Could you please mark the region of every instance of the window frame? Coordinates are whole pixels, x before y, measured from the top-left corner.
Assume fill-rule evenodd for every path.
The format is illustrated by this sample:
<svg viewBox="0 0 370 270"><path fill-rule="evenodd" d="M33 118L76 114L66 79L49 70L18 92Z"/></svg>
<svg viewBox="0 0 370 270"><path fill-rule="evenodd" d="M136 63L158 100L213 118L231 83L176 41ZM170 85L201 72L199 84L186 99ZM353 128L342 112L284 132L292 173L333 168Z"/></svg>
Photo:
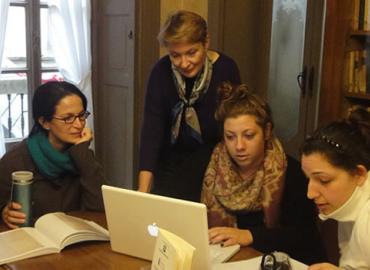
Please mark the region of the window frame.
<svg viewBox="0 0 370 270"><path fill-rule="evenodd" d="M10 6L17 7L23 7L25 11L26 53L26 66L23 68L14 68L8 69L4 68L1 70L1 74L7 74L22 73L26 74L27 82L27 93L28 115L28 124L30 131L33 125L32 112L32 99L35 89L42 83L42 72L59 72L58 68L42 67L41 48L41 29L40 25L41 17L41 8L48 8L48 4L44 1L40 0L10 0ZM18 136L18 138L5 138L5 145L25 139ZM27 137L28 133L23 135Z"/></svg>

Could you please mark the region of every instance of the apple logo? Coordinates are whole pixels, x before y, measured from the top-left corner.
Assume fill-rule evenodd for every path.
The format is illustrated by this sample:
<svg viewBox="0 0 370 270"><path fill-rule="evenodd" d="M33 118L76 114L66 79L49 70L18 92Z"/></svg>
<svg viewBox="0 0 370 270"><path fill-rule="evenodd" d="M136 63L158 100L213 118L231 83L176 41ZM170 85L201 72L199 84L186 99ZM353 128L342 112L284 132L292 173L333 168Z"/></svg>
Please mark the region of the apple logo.
<svg viewBox="0 0 370 270"><path fill-rule="evenodd" d="M156 223L154 223L149 225L148 224L147 229L149 234L153 237L157 237L158 235L158 227Z"/></svg>

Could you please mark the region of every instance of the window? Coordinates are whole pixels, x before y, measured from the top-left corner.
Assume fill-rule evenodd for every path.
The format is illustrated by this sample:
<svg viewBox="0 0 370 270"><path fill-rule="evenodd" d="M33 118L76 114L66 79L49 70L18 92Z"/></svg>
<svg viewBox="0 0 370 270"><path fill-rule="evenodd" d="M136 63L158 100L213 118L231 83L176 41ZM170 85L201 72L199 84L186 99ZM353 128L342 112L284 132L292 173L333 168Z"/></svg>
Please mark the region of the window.
<svg viewBox="0 0 370 270"><path fill-rule="evenodd" d="M50 43L48 37L48 2L44 0L11 0L9 9L5 40L3 59L1 64L0 85L0 116L6 142L11 142L15 140L20 140L28 135L32 116L29 112L31 108L31 98L34 89L41 83L52 80L64 80L59 72L52 52L50 48Z"/></svg>

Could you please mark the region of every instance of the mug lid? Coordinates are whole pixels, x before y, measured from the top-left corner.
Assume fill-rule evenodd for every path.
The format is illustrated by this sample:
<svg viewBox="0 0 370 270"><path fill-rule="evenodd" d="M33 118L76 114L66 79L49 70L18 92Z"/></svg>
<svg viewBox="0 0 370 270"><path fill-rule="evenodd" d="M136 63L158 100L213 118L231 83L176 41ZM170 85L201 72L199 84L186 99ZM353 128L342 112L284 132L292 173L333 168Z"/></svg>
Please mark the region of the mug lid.
<svg viewBox="0 0 370 270"><path fill-rule="evenodd" d="M33 180L33 173L30 171L16 171L12 173L12 179L13 181L22 182L29 182Z"/></svg>

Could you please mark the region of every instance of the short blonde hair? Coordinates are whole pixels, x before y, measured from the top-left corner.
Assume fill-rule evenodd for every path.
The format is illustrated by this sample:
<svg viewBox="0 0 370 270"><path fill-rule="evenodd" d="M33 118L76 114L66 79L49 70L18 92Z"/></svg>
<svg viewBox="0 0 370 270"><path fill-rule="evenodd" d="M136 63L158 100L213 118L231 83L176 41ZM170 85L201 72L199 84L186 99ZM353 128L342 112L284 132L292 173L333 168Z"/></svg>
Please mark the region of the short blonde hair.
<svg viewBox="0 0 370 270"><path fill-rule="evenodd" d="M199 15L193 12L184 10L179 10L169 15L169 16L162 26L157 38L161 46L167 47L169 44L176 43L185 42L192 43L196 43L200 42L204 44L206 43L208 35L207 24L205 20Z"/></svg>

